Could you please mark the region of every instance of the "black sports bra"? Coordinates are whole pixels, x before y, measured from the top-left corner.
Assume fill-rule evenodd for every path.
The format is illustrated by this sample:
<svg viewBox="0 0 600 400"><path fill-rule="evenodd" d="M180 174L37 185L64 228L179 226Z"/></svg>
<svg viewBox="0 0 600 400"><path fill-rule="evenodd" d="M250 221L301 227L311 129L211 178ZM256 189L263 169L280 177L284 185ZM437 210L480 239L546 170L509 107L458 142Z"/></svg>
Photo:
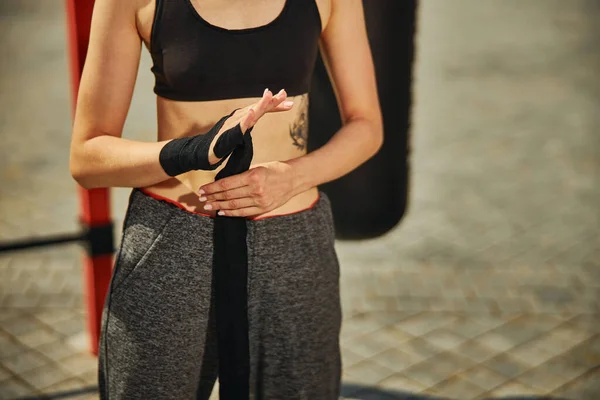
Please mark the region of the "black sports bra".
<svg viewBox="0 0 600 400"><path fill-rule="evenodd" d="M265 88L269 88L275 93L284 88L290 96L308 93L318 49L318 42L321 32L321 20L315 0L286 0L283 8L279 15L268 24L252 28L231 30L216 26L203 19L189 0L156 0L156 9L152 29L150 50L153 61L152 71L155 76L154 92L158 95L169 99L183 101L200 101L252 97L261 97Z"/></svg>

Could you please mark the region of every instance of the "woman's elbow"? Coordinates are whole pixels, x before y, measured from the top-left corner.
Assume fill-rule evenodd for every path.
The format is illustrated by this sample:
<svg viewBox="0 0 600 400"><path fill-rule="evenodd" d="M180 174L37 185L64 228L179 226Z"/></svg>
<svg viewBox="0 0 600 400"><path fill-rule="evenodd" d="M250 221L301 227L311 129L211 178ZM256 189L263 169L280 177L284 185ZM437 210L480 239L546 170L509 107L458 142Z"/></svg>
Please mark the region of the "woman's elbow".
<svg viewBox="0 0 600 400"><path fill-rule="evenodd" d="M370 119L370 124L371 128L370 131L372 139L371 141L372 145L373 156L378 153L383 145L384 141L384 132L382 119L380 115Z"/></svg>
<svg viewBox="0 0 600 400"><path fill-rule="evenodd" d="M374 134L375 139L374 140L374 155L378 153L383 146L384 140L383 128L380 129L377 129Z"/></svg>
<svg viewBox="0 0 600 400"><path fill-rule="evenodd" d="M87 189L91 188L89 184L85 170L82 165L79 161L75 160L71 156L69 170L70 168L70 173L73 179L81 186Z"/></svg>
<svg viewBox="0 0 600 400"><path fill-rule="evenodd" d="M86 189L90 189L94 187L90 179L89 169L86 167L87 163L78 150L75 146L72 146L70 154L69 167L69 171L72 178L81 186Z"/></svg>
<svg viewBox="0 0 600 400"><path fill-rule="evenodd" d="M352 123L361 134L363 138L362 140L363 144L361 147L368 159L369 159L376 155L382 147L384 139L383 126L380 118L369 116L359 116L361 117L350 118L344 121L344 125Z"/></svg>

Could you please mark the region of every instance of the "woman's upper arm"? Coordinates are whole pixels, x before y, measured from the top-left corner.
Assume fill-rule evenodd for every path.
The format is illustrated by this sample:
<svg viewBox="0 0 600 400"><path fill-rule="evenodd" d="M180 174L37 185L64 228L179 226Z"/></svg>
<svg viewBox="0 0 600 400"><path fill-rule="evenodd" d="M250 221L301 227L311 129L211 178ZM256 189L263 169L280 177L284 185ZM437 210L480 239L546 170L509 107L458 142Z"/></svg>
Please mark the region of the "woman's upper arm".
<svg viewBox="0 0 600 400"><path fill-rule="evenodd" d="M377 124L376 129L381 131L381 117L373 62L367 35L362 4L362 0L331 0L331 8L329 18L321 37L321 49L323 58L332 82L339 105L342 118L345 122L357 118L367 119Z"/></svg>
<svg viewBox="0 0 600 400"><path fill-rule="evenodd" d="M141 39L136 28L136 0L96 0L93 13L88 51L79 89L73 133L74 142L82 142L96 136L103 135L120 136L130 104L139 65L141 49Z"/></svg>

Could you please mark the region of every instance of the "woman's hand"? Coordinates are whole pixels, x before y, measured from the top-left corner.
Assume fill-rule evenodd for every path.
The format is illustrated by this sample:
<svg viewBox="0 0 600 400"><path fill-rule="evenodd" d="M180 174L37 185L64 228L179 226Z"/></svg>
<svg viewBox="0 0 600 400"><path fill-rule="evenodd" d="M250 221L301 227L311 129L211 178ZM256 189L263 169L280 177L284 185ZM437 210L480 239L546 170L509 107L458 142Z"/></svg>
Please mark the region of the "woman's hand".
<svg viewBox="0 0 600 400"><path fill-rule="evenodd" d="M199 191L201 201L206 202L204 209L209 210L219 210L218 215L241 217L253 216L271 211L286 203L294 194L294 179L292 167L284 162L276 161L257 166L243 173L222 179L202 186Z"/></svg>
<svg viewBox="0 0 600 400"><path fill-rule="evenodd" d="M221 134L235 127L239 124L242 132L244 134L257 123L259 119L267 113L287 111L293 108L293 101L286 101L287 97L287 93L283 89L274 95L269 89L265 89L262 98L256 102L250 105L235 111L225 122L212 142L209 150L209 161L211 165L221 160L214 154L214 147L218 140Z"/></svg>

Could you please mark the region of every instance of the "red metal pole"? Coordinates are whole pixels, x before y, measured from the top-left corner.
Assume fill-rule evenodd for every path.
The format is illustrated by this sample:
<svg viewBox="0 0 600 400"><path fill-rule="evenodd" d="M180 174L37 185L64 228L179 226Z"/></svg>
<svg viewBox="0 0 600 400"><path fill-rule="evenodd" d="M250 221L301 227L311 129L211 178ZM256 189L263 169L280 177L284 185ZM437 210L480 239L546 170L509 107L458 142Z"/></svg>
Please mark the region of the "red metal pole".
<svg viewBox="0 0 600 400"><path fill-rule="evenodd" d="M95 189L89 190L79 187L78 191L80 199L80 219L83 226L90 233L87 253L83 256L84 272L84 287L86 299L87 314L87 326L90 337L90 345L92 353L97 354L102 310L111 275L113 260L109 193L109 189ZM80 79L87 52L92 13L94 0L66 0L69 47L71 68L73 109L75 108Z"/></svg>

